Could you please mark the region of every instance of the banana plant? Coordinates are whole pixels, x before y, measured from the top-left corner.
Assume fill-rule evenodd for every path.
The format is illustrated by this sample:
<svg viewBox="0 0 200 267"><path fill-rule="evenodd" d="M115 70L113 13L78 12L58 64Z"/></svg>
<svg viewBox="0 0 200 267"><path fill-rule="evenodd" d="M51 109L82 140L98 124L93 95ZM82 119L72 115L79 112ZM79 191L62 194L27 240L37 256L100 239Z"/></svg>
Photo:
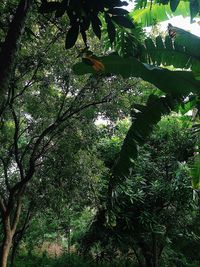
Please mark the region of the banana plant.
<svg viewBox="0 0 200 267"><path fill-rule="evenodd" d="M118 52L121 56L126 57L134 56L134 57L138 58L141 62L151 64L155 66L172 66L178 69L185 69L192 70L196 79L200 79L200 37L193 34L180 28L174 26L168 23L168 32L169 34L164 37L158 36L155 38L148 37L141 41L138 37L138 31L141 37L140 29L137 24L136 27L132 32L127 32L122 29L119 31L115 41L113 44L113 49Z"/></svg>
<svg viewBox="0 0 200 267"><path fill-rule="evenodd" d="M169 25L169 33L174 35L174 40L169 36L167 35L164 41L160 35L156 37L155 41L148 37L145 41L142 47L141 51L141 59L143 62L147 62L157 66L171 66L171 65L175 68L187 69L191 69L194 74L196 79L200 79L200 38L186 31L176 27Z"/></svg>
<svg viewBox="0 0 200 267"><path fill-rule="evenodd" d="M169 114L171 110L175 109L178 102L182 102L182 96L186 96L191 93L199 94L200 90L200 81L196 80L192 72L190 71L171 71L167 69L153 66L146 63L143 63L133 57L123 58L117 55L109 55L104 57L98 58L98 60L104 67L101 73L108 74L116 74L121 75L125 78L132 77L139 77L155 85L168 96L164 97L150 96L146 106L137 106L136 108L138 112L132 112L133 123L129 130L125 139L117 162L113 170L114 177L112 181L113 184L116 177L117 181L121 177L126 177L130 172L131 168L133 165L133 161L137 156L137 149L138 145L142 145L148 137L152 130L154 125L158 123L163 114ZM92 65L86 65L84 62L74 65L74 72L79 75L96 72Z"/></svg>
<svg viewBox="0 0 200 267"><path fill-rule="evenodd" d="M135 8L135 10L139 9L143 9L148 8L153 9L154 6L158 5L162 5L164 6L169 5L171 11L174 12L179 9L182 4L183 6L183 2L186 2L189 6L189 12L191 19L192 22L193 20L193 18L198 15L198 14L200 10L200 4L199 0L161 0L136 0L135 3L136 3Z"/></svg>
<svg viewBox="0 0 200 267"><path fill-rule="evenodd" d="M184 17L190 16L189 2L184 1L180 1L178 5L176 8L171 6L170 3L163 5L160 4L155 2L154 3L150 2L146 4L145 8L139 8L138 4L136 6L132 12L130 12L130 16L134 19L134 21L140 24L144 27L154 26L157 22L158 23L168 20L173 17L182 15Z"/></svg>
<svg viewBox="0 0 200 267"><path fill-rule="evenodd" d="M193 165L190 170L191 172L192 181L192 185L193 189L195 189L199 190L200 188L200 155L197 155L195 158L195 160L193 164Z"/></svg>
<svg viewBox="0 0 200 267"><path fill-rule="evenodd" d="M138 77L153 84L158 88L165 93L169 93L173 95L188 95L190 92L199 94L200 90L200 81L196 80L194 75L192 71L179 71L181 70L173 71L169 70L165 68L158 67L145 63L143 63L134 57L123 58L118 55L114 54L110 54L110 55L98 58L98 61L104 66L102 71L99 71L104 74L111 74L120 75L125 78L132 77ZM92 65L81 62L74 65L73 69L76 75L82 75L90 73L97 73L97 72Z"/></svg>
<svg viewBox="0 0 200 267"><path fill-rule="evenodd" d="M120 75L125 78L132 77L138 77L153 84L167 95L163 98L159 98L155 96L150 96L146 106L141 106L136 108L138 112L132 112L133 122L123 143L119 157L112 171L113 176L110 183L114 183L122 177L126 177L130 173L134 160L137 156L137 147L145 143L155 124L161 119L162 115L171 113L169 112L175 109L177 104L182 102L184 97L190 94L199 95L200 89L200 38L179 28L169 25L169 35L163 40L159 35L154 41L149 38L146 39L143 46L139 46L139 53L134 53L125 57L121 57L117 54L111 54L107 56L96 58L94 59L103 67L98 71L106 75ZM81 75L89 73L96 73L97 71L91 59L91 64L85 64L82 62L75 64L73 69L76 74ZM176 68L186 69L188 70L169 70L163 66L172 66ZM127 31L123 38L128 36ZM124 49L127 49L125 44Z"/></svg>
<svg viewBox="0 0 200 267"><path fill-rule="evenodd" d="M178 105L182 101L181 97L173 97L172 95L168 95L161 97L152 94L149 97L146 105L135 105L131 113L132 120L132 124L129 129L124 141L121 149L120 154L113 169L113 173L116 180L112 180L113 184L117 180L118 181L121 177L125 177L129 175L131 171L134 166L134 161L137 157L138 151L138 146L143 145L149 136L152 131L154 126L158 123L163 115L168 115L171 111L176 109Z"/></svg>

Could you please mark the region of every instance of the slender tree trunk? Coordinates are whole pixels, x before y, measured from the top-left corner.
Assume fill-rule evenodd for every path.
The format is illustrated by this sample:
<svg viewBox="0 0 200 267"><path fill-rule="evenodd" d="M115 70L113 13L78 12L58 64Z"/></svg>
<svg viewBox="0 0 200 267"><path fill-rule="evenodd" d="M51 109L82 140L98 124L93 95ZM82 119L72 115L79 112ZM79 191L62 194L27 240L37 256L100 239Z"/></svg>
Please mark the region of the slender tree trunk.
<svg viewBox="0 0 200 267"><path fill-rule="evenodd" d="M12 231L10 225L10 220L9 216L7 216L3 218L4 232L4 238L2 246L1 257L1 267L7 267L7 263L10 249L12 245L13 232Z"/></svg>
<svg viewBox="0 0 200 267"><path fill-rule="evenodd" d="M0 116L1 116L6 104L6 98L8 94L9 83L12 75L13 68L15 61L16 53L18 49L19 42L22 35L22 32L24 28L26 18L31 6L33 2L33 0L20 0L20 1L15 14L11 23L1 50L0 55L0 110Z"/></svg>
<svg viewBox="0 0 200 267"><path fill-rule="evenodd" d="M152 243L153 249L153 267L158 267L158 254L157 241L157 237L155 233L152 233L152 237L153 245Z"/></svg>
<svg viewBox="0 0 200 267"><path fill-rule="evenodd" d="M19 242L15 243L17 242L13 242L12 251L11 252L10 267L14 267L14 263L17 251L18 245L19 247Z"/></svg>
<svg viewBox="0 0 200 267"><path fill-rule="evenodd" d="M142 253L140 248L138 248L135 246L133 246L133 250L138 262L138 263L140 267L145 267L145 259Z"/></svg>
<svg viewBox="0 0 200 267"><path fill-rule="evenodd" d="M1 267L7 267L8 258L9 254L12 244L14 234L15 234L21 212L21 208L22 204L21 201L21 197L20 195L17 201L15 210L13 215L13 219L11 221L11 211L6 211L6 209L3 218L4 234L4 238L2 246L1 257Z"/></svg>
<svg viewBox="0 0 200 267"><path fill-rule="evenodd" d="M152 261L152 259L150 258L146 258L146 267L154 267Z"/></svg>
<svg viewBox="0 0 200 267"><path fill-rule="evenodd" d="M146 251L142 250L144 258L145 258L145 267L154 267L153 262L153 258L152 251L148 250L149 251L145 250Z"/></svg>
<svg viewBox="0 0 200 267"><path fill-rule="evenodd" d="M7 233L7 235L5 239L4 240L2 248L2 252L1 267L7 267L8 258L10 249L12 245L12 235L11 233Z"/></svg>
<svg viewBox="0 0 200 267"><path fill-rule="evenodd" d="M22 227L19 231L15 232L14 236L13 237L13 241L11 255L10 263L10 267L14 267L14 263L18 248L21 241L24 236L27 229L28 229L29 225L32 215L31 211L32 207L32 202L29 206L25 220Z"/></svg>
<svg viewBox="0 0 200 267"><path fill-rule="evenodd" d="M141 258L145 259L139 262L138 260L138 263L143 265L140 266L150 267L154 267L153 264L153 260L152 249L147 244L143 238L141 238L138 243L138 245L140 249L140 258Z"/></svg>
<svg viewBox="0 0 200 267"><path fill-rule="evenodd" d="M67 216L69 216L68 219L68 234L67 232L68 245L67 249L68 255L68 262L70 267L71 263L71 234L70 230L71 226L71 221L70 214Z"/></svg>

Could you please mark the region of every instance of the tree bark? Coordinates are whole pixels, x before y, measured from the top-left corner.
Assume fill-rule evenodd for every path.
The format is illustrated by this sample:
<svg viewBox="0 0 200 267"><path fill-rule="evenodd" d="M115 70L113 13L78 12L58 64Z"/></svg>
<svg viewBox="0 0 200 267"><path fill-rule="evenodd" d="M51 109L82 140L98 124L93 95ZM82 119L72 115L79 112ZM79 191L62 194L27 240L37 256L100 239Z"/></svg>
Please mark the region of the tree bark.
<svg viewBox="0 0 200 267"><path fill-rule="evenodd" d="M4 234L4 238L2 246L1 257L1 267L7 267L8 258L9 254L12 244L14 234L15 234L21 212L21 208L22 204L21 201L21 197L20 195L17 201L17 205L14 212L13 216L13 220L11 220L11 210L5 210L2 220L3 222Z"/></svg>
<svg viewBox="0 0 200 267"><path fill-rule="evenodd" d="M153 247L153 267L158 267L158 253L157 242L157 238L156 233L152 233L152 237L153 245L152 243Z"/></svg>
<svg viewBox="0 0 200 267"><path fill-rule="evenodd" d="M8 258L10 249L12 245L12 233L10 232L11 233L7 233L7 235L4 240L2 248L2 252L1 267L7 267Z"/></svg>
<svg viewBox="0 0 200 267"><path fill-rule="evenodd" d="M20 1L15 14L11 23L1 50L0 53L0 108L0 116L1 116L3 112L6 105L6 97L8 94L9 85L12 74L13 68L15 61L16 53L18 49L19 42L21 38L23 29L24 29L25 21L29 10L33 2L33 0L20 0Z"/></svg>
<svg viewBox="0 0 200 267"><path fill-rule="evenodd" d="M146 267L145 264L145 259L140 248L134 245L133 248L133 250L138 262L138 265L141 267Z"/></svg>
<svg viewBox="0 0 200 267"><path fill-rule="evenodd" d="M12 248L11 255L10 263L10 267L14 267L14 263L17 252L19 245L25 234L25 233L29 226L30 221L32 217L32 215L31 210L32 206L30 203L30 206L29 206L25 220L21 229L16 232L15 233L13 236Z"/></svg>

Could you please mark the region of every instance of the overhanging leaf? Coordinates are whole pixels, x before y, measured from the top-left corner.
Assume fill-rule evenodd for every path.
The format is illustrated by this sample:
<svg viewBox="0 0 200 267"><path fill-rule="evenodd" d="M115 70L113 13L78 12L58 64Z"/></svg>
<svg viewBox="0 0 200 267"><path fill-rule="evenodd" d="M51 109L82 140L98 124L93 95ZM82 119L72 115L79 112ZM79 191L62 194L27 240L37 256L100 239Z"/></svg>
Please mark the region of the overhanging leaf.
<svg viewBox="0 0 200 267"><path fill-rule="evenodd" d="M200 7L200 5L199 0L190 0L190 11L191 21L193 21L193 18L198 14Z"/></svg>
<svg viewBox="0 0 200 267"><path fill-rule="evenodd" d="M169 93L175 95L180 95L188 94L191 92L196 93L200 93L200 81L195 80L194 74L190 71L171 71L167 69L156 67L148 64L144 64L137 60L136 58L132 57L127 58L123 58L117 55L111 55L99 58L103 64L105 68L103 73L110 73L123 76L124 78L133 77L139 77L146 81L150 82L156 86L165 93ZM95 71L89 66L83 63L76 63L73 68L74 72L78 75L81 75L89 73L95 73Z"/></svg>
<svg viewBox="0 0 200 267"><path fill-rule="evenodd" d="M114 41L116 32L115 27L109 15L106 13L105 15L105 19L107 26L107 30L110 41L112 44Z"/></svg>
<svg viewBox="0 0 200 267"><path fill-rule="evenodd" d="M114 15L121 15L119 16L127 15L129 12L127 10L120 8L112 8L114 9L110 9L109 12L110 13Z"/></svg>
<svg viewBox="0 0 200 267"><path fill-rule="evenodd" d="M164 41L160 36L156 37L156 42L149 38L145 39L145 45L141 51L141 55L142 59L149 63L151 63L157 66L163 65L164 66L173 66L176 68L183 68L187 69L191 68L195 75L195 76L199 76L200 72L200 38L196 36L181 29L175 27L177 30L177 35L174 41L167 35Z"/></svg>
<svg viewBox="0 0 200 267"><path fill-rule="evenodd" d="M67 49L72 48L76 42L76 41L78 37L79 31L79 25L75 24L76 25L72 25L70 29L68 31L66 36L65 47Z"/></svg>
<svg viewBox="0 0 200 267"><path fill-rule="evenodd" d="M149 3L145 8L139 9L136 7L130 14L133 19L138 23L141 23L143 27L144 26L151 26L157 23L168 20L169 18L182 15L184 17L188 16L190 15L189 2L185 1L180 1L179 5L178 6L175 11L176 12L172 12L172 11L169 4L167 5L160 5L159 3L155 3L151 5Z"/></svg>
<svg viewBox="0 0 200 267"><path fill-rule="evenodd" d="M174 11L175 13L175 11L177 8L180 2L180 0L170 0L170 7L173 13Z"/></svg>
<svg viewBox="0 0 200 267"><path fill-rule="evenodd" d="M134 26L133 22L129 19L125 17L121 16L112 16L112 20L119 25L126 28L130 28L130 29L134 28Z"/></svg>
<svg viewBox="0 0 200 267"><path fill-rule="evenodd" d="M198 154L195 159L195 161L192 167L191 168L192 184L193 189L200 189L200 157Z"/></svg>
<svg viewBox="0 0 200 267"><path fill-rule="evenodd" d="M159 122L162 116L169 114L171 110L175 109L177 102L181 98L173 98L172 96L160 97L154 95L150 95L148 100L146 106L143 107L141 112L136 112L132 113L133 118L133 122L127 134L122 146L119 157L113 169L113 178L118 179L125 177L130 174L131 169L133 166L133 161L137 158L138 150L138 145L144 144L146 140L149 136L152 131L154 126ZM114 180L112 181L114 184Z"/></svg>
<svg viewBox="0 0 200 267"><path fill-rule="evenodd" d="M101 26L102 24L100 20L97 16L92 16L91 20L92 22L92 28L96 36L100 39L101 39Z"/></svg>

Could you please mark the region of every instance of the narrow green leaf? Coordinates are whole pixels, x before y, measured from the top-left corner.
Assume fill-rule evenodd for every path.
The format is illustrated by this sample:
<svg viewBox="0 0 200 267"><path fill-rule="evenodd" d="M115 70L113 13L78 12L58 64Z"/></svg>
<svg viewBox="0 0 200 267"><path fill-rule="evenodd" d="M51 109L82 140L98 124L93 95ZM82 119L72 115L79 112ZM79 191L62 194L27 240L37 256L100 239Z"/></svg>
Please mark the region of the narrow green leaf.
<svg viewBox="0 0 200 267"><path fill-rule="evenodd" d="M85 45L87 48L87 36L85 30L81 29L80 32Z"/></svg>
<svg viewBox="0 0 200 267"><path fill-rule="evenodd" d="M191 168L192 184L193 189L200 189L200 157L198 154L195 159L195 161L192 167Z"/></svg>
<svg viewBox="0 0 200 267"><path fill-rule="evenodd" d="M173 13L174 11L175 13L175 11L177 8L180 2L180 0L170 0L170 7Z"/></svg>
<svg viewBox="0 0 200 267"><path fill-rule="evenodd" d="M193 21L193 18L197 15L200 10L200 5L199 0L190 0L190 11L191 21Z"/></svg>
<svg viewBox="0 0 200 267"><path fill-rule="evenodd" d="M78 38L79 30L79 25L75 24L76 25L72 25L71 27L68 31L66 36L65 47L67 49L69 49L73 47L76 42L77 38Z"/></svg>
<svg viewBox="0 0 200 267"><path fill-rule="evenodd" d="M122 16L112 16L112 20L119 25L126 28L130 28L130 29L134 28L134 25L132 21L126 17Z"/></svg>
<svg viewBox="0 0 200 267"><path fill-rule="evenodd" d="M105 18L107 26L107 30L110 41L112 44L114 41L116 32L115 27L112 21L111 20L110 16L106 13L105 14Z"/></svg>
<svg viewBox="0 0 200 267"><path fill-rule="evenodd" d="M101 39L101 28L102 24L100 19L96 16L92 16L91 20L92 24L92 28L96 36L100 39Z"/></svg>
<svg viewBox="0 0 200 267"><path fill-rule="evenodd" d="M121 16L126 15L129 13L127 10L120 8L112 8L114 9L110 9L108 12L113 15L117 15Z"/></svg>

